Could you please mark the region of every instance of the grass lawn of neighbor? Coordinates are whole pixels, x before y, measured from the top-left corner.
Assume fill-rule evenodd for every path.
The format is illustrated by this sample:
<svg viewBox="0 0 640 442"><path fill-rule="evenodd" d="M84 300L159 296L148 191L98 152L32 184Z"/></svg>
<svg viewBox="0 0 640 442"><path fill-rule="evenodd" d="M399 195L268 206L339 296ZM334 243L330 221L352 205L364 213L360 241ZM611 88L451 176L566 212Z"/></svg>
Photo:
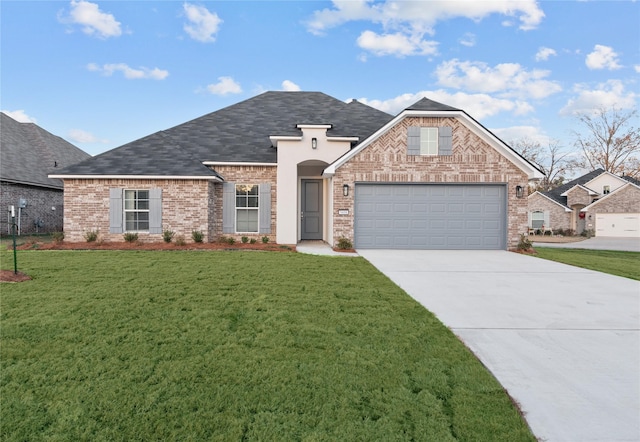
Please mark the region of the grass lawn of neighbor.
<svg viewBox="0 0 640 442"><path fill-rule="evenodd" d="M175 251L23 251L18 253L18 269L34 278L29 282L0 284L0 395L1 399L0 440L7 441L63 440L67 441L240 440L369 441L536 441L523 418L501 386L473 355L438 320L362 258L335 258L292 253ZM1 269L13 269L12 251L1 250Z"/></svg>
<svg viewBox="0 0 640 442"><path fill-rule="evenodd" d="M535 249L536 251L536 256L542 258L615 275L637 280L640 280L640 253L636 252L598 250L573 249L551 248L539 247Z"/></svg>

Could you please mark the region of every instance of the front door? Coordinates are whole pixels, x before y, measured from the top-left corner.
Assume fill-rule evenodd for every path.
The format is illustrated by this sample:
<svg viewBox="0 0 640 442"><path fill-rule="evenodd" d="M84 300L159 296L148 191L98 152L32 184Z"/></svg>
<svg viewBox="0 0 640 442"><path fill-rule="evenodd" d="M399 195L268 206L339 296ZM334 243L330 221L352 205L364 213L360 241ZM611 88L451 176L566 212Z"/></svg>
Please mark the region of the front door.
<svg viewBox="0 0 640 442"><path fill-rule="evenodd" d="M301 216L301 240L323 240L322 211L322 180L314 179L302 180Z"/></svg>

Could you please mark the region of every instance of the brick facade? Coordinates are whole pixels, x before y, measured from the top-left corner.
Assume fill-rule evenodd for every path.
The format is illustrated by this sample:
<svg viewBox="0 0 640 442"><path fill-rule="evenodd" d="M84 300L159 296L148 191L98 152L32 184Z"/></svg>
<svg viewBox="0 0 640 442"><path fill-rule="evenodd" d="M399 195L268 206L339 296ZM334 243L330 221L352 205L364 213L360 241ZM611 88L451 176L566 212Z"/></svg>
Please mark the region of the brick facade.
<svg viewBox="0 0 640 442"><path fill-rule="evenodd" d="M217 211L214 220L214 239L221 236L234 237L238 242L242 236L253 237L259 240L264 236L267 236L271 242L275 242L276 234L276 197L277 167L273 166L217 166L213 168L227 181L240 184L252 184L271 183L271 234L247 234L237 235L223 234L222 227L222 210ZM215 201L222 201L223 193L222 185L216 185L215 192Z"/></svg>
<svg viewBox="0 0 640 442"><path fill-rule="evenodd" d="M460 121L454 118L413 117L404 119L338 169L333 180L334 207L333 220L334 243L342 236L354 241L354 184L358 182L419 183L496 183L505 184L507 189L507 248L514 248L519 241L520 233L527 233L527 198L517 199L515 193L516 186L527 187L528 177L524 172L500 154ZM452 126L453 146L453 156L407 156L407 130L409 126L439 127L444 126ZM348 196L344 197L342 191L343 184L348 184L352 190ZM349 215L338 215L339 209L349 209Z"/></svg>
<svg viewBox="0 0 640 442"><path fill-rule="evenodd" d="M565 208L552 201L548 198L538 193L535 193L529 197L528 202L529 211L533 212L537 211L548 212L549 216L549 225L545 226L546 228L554 230L559 229L572 229L574 228L571 223L571 212L567 212Z"/></svg>
<svg viewBox="0 0 640 442"><path fill-rule="evenodd" d="M7 211L9 206L15 206L17 218L19 199L26 199L27 206L19 211L20 217L20 234L49 233L63 231L63 190L41 187L29 186L4 182L0 182L0 233L4 235L10 233L10 223Z"/></svg>
<svg viewBox="0 0 640 442"><path fill-rule="evenodd" d="M567 192L567 206L572 207L578 205L585 206L590 204L592 200L592 197L586 189L579 187L574 187Z"/></svg>
<svg viewBox="0 0 640 442"><path fill-rule="evenodd" d="M596 220L596 214L601 213L640 213L640 188L632 185L628 185L589 207L586 213L586 217L593 226L588 229L597 229Z"/></svg>
<svg viewBox="0 0 640 442"><path fill-rule="evenodd" d="M64 223L65 241L74 242L85 241L84 234L88 231L97 231L101 240L106 242L123 241L123 233L113 234L109 232L109 218L110 188L116 188L141 190L155 188L162 188L162 230L173 230L176 236L181 235L190 242L192 232L198 230L205 233L205 241L211 240L211 221L221 209L215 205L214 194L215 183L207 180L185 180L91 179L66 179L64 197ZM151 234L140 231L138 239L144 242L163 242L162 234Z"/></svg>

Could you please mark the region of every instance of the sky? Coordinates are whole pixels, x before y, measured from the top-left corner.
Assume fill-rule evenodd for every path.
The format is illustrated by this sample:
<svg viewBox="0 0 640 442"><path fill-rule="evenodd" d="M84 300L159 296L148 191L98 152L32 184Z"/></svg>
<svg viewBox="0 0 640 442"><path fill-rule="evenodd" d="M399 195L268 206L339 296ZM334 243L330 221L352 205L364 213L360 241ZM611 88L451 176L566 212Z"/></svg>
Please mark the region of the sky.
<svg viewBox="0 0 640 442"><path fill-rule="evenodd" d="M330 1L117 1L110 0L32 1L1 1L0 8L0 109L20 122L32 122L94 155L223 108L269 90L320 91L344 101L355 99L394 115L424 97L462 109L508 143L525 138L546 144L555 139L561 147L572 151L576 131L582 131L575 114L614 106L627 111L637 109L640 95L640 1L535 1L531 0L443 1L338 0Z"/></svg>

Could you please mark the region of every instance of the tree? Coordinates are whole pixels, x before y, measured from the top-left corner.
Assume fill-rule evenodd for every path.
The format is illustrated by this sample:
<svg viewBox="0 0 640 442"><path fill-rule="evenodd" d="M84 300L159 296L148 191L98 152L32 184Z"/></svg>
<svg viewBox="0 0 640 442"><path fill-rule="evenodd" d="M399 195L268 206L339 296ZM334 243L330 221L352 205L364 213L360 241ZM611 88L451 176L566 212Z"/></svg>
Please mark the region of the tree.
<svg viewBox="0 0 640 442"><path fill-rule="evenodd" d="M637 110L625 112L612 106L612 108L600 108L594 113L579 113L576 118L582 123L586 130L584 134L574 131L576 146L581 149L584 157L580 165L585 168L594 169L601 168L615 175L626 175L636 178L640 178L640 129L632 126L631 121L637 114Z"/></svg>
<svg viewBox="0 0 640 442"><path fill-rule="evenodd" d="M545 177L535 185L535 190L548 191L563 184L567 174L577 167L576 162L572 155L572 152L565 151L560 145L558 140L550 139L546 148L542 146L540 142L527 138L522 138L511 143L516 151L529 161L537 166L544 173Z"/></svg>

